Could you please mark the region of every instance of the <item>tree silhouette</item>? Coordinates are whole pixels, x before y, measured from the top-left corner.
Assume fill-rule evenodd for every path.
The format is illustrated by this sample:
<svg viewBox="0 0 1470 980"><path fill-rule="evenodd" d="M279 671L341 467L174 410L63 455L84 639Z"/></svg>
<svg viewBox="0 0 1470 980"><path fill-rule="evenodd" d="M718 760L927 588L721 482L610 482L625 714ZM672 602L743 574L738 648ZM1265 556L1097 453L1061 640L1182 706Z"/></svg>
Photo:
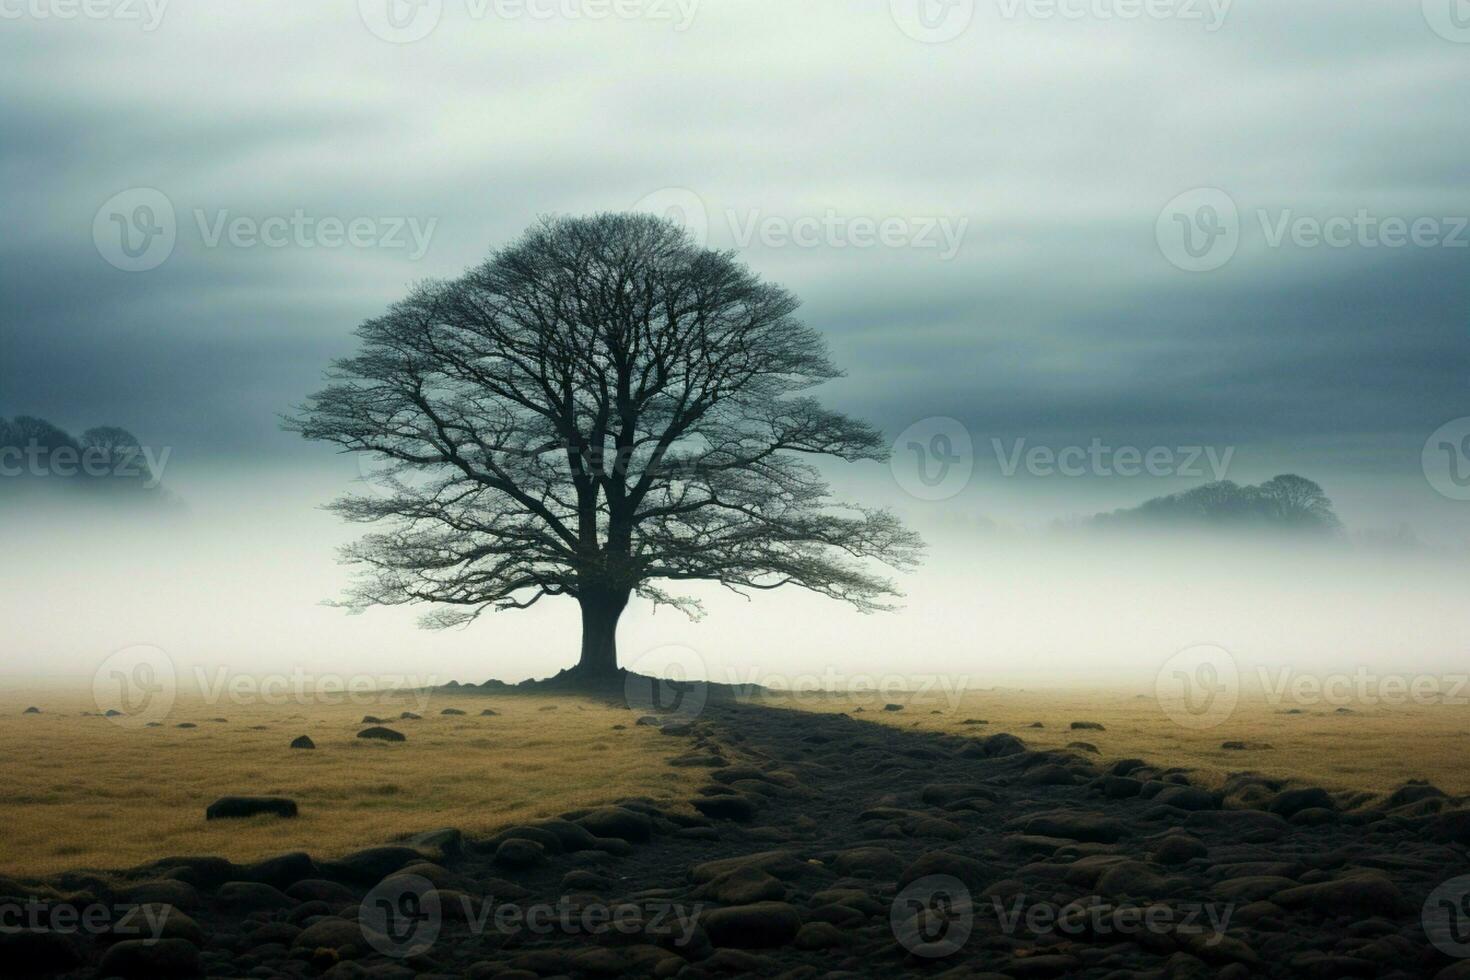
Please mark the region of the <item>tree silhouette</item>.
<svg viewBox="0 0 1470 980"><path fill-rule="evenodd" d="M383 461L382 494L345 496L331 506L349 521L385 525L345 550L345 559L362 567L345 604L354 607L425 602L447 607L424 617L431 628L467 622L489 609L523 609L547 596L572 596L580 604L583 635L578 672L602 676L617 671L616 625L632 594L699 614L697 602L668 590L682 582L713 581L742 594L791 584L874 611L897 591L871 568L873 560L901 569L917 560L921 542L886 511L837 504L809 457L882 461L888 453L878 430L823 407L803 392L838 375L818 334L793 317L799 303L788 291L762 281L728 254L698 248L676 224L647 215L605 214L586 218L547 219L458 279L425 283L358 330L361 351L334 364L327 387L302 406L287 428Z"/></svg>

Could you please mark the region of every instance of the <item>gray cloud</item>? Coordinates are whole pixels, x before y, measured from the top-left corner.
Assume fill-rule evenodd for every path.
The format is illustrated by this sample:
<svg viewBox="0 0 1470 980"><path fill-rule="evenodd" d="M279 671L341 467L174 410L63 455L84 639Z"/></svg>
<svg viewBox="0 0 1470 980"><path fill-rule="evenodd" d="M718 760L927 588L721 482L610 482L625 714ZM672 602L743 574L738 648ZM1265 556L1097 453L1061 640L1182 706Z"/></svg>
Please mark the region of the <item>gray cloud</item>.
<svg viewBox="0 0 1470 980"><path fill-rule="evenodd" d="M793 287L853 375L832 395L895 431L924 415L955 415L980 432L1071 440L1099 434L1144 445L1184 438L1303 453L1329 471L1394 470L1440 421L1468 411L1467 249L1265 248L1255 211L1440 217L1470 211L1467 49L1434 35L1414 4L1238 1L1217 33L1194 24L1007 19L985 2L972 28L950 44L924 45L903 35L882 2L703 4L687 32L661 22L474 20L452 0L437 31L414 45L376 39L349 5L258 3L237 11L175 0L156 32L117 22L7 21L0 35L3 199L11 230L0 244L6 304L0 411L41 413L67 424L114 418L189 455L263 461L314 453L275 432L275 416L312 389L327 358L350 349L349 330L421 277L454 275L543 212L625 208L659 187L691 188L713 216L712 245L730 246L726 217L956 218L970 223L953 262L921 249L750 246L745 255L758 270ZM207 248L194 211L259 219L300 210L314 217L411 217L439 222L423 260L385 249ZM1242 211L1241 253L1221 271L1189 275L1164 262L1153 235L1160 208L1181 190L1225 188ZM115 192L137 186L161 189L179 211L179 244L162 268L130 275L103 263L90 237L95 210Z"/></svg>

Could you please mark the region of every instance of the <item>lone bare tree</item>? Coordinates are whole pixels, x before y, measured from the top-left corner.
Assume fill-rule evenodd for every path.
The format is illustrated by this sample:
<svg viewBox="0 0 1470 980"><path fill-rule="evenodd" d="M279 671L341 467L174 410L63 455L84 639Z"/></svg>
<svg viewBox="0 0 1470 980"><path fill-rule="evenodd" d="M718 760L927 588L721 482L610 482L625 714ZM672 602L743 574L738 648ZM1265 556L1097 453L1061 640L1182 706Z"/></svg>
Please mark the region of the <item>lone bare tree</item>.
<svg viewBox="0 0 1470 980"><path fill-rule="evenodd" d="M358 329L361 352L335 363L327 385L286 422L291 430L381 460L383 493L342 497L331 508L350 521L385 525L345 550L346 561L364 566L344 606L425 602L450 607L427 615L424 625L441 627L470 621L488 609L526 608L546 596L570 595L580 603L583 632L578 672L596 676L617 672L616 626L631 593L699 615L698 602L666 590L664 583L712 580L740 593L793 584L872 611L897 594L891 582L873 572L872 560L900 569L916 562L922 543L887 511L836 504L809 456L882 461L888 452L878 430L825 408L802 392L838 375L818 334L793 317L799 303L788 291L762 281L727 253L702 249L673 222L646 215L606 214L545 220L457 280L428 282Z"/></svg>

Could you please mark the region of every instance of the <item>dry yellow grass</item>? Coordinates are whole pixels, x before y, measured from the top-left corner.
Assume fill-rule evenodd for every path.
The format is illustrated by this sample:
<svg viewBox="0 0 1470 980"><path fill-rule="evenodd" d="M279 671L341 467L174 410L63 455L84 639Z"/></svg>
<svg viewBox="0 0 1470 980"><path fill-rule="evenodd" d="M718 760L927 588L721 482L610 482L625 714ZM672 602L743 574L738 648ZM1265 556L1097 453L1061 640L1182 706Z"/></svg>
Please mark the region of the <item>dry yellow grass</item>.
<svg viewBox="0 0 1470 980"><path fill-rule="evenodd" d="M1293 705L1271 703L1263 697L1243 697L1230 719L1217 727L1193 730L1168 719L1152 696L1132 691L997 690L964 692L954 698L938 693L903 695L787 695L765 699L772 704L824 711L864 712L853 717L909 728L977 735L1002 731L1014 733L1034 748L1057 749L1077 740L1096 745L1104 761L1137 756L1156 764L1195 768L1206 783L1219 784L1228 773L1251 770L1333 788L1387 792L1412 778L1426 779L1450 794L1470 794L1470 770L1463 764L1470 747L1470 704L1354 705L1351 714L1338 714L1333 706L1302 706L1299 714L1285 714ZM1236 751L1220 748L1225 741L1268 743L1271 749ZM1105 731L1072 731L1073 721L1101 722ZM902 712L883 712L884 702L904 703ZM964 725L970 719L988 720L987 726ZM1045 728L1028 727L1039 720Z"/></svg>
<svg viewBox="0 0 1470 980"><path fill-rule="evenodd" d="M119 869L173 854L213 854L244 861L299 848L326 858L423 830L453 825L473 834L626 796L672 799L690 796L702 774L666 765L684 744L635 725L633 712L590 699L450 693L381 695L370 702L221 705L181 696L162 728L125 728L99 716L87 693L0 692L0 767L6 792L0 799L0 875L44 874L72 868ZM855 717L907 728L978 735L1009 730L1037 748L1060 748L1076 740L1094 744L1105 761L1132 756L1197 770L1207 782L1219 782L1230 772L1248 770L1344 789L1387 792L1411 778L1427 779L1451 794L1470 793L1470 773L1462 764L1470 742L1470 707L1459 704L1359 707L1340 715L1331 707L1305 707L1299 715L1263 699L1243 700L1227 723L1201 730L1182 727L1165 716L1152 697L1121 691L996 690L924 695L806 695L763 698L772 706L853 713ZM228 794L287 795L302 805L297 820L204 821L207 803ZM395 719L405 709L423 714L422 720L391 721L410 740L394 744L357 739L364 714ZM1220 748L1228 740L1270 743L1271 749L1240 752ZM291 750L289 740L305 733L317 743L316 751ZM1101 722L1104 731L1071 731L1073 721ZM888 700L906 704L901 713L881 710ZM33 702L44 709L40 716L20 713ZM446 706L466 711L464 717L438 714Z"/></svg>
<svg viewBox="0 0 1470 980"><path fill-rule="evenodd" d="M630 711L587 699L434 693L425 704L408 694L381 697L372 703L227 705L180 697L162 727L130 729L82 711L96 711L88 694L0 693L0 755L5 791L0 798L0 875L44 874L72 868L120 869L168 855L209 854L242 861L298 849L326 858L391 840L399 835L453 825L470 834L630 795L670 798L688 795L697 774L665 763L684 743L635 724ZM204 809L213 799L230 794L288 796L301 805L299 818L204 821ZM356 739L364 714L395 719L407 709L424 718L388 723L409 737L405 744ZM304 733L316 741L316 751L291 750L288 742ZM440 716L446 706L465 710L465 716ZM21 714L30 703L43 708L40 715ZM493 708L499 716L479 717L483 708Z"/></svg>

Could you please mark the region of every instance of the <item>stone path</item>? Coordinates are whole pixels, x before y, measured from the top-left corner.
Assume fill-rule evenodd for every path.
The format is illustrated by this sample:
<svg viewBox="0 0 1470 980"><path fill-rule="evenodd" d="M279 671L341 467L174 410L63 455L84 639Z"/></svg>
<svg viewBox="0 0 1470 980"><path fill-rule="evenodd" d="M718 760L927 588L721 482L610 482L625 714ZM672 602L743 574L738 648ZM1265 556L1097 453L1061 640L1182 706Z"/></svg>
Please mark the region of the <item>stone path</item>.
<svg viewBox="0 0 1470 980"><path fill-rule="evenodd" d="M1170 978L1316 977L1470 978L1470 914L1470 809L1421 783L1376 801L1238 775L1221 795L1190 785L1187 774L1132 761L1102 767L1091 752L1033 752L1018 738L975 723L970 737L914 732L850 717L711 703L693 723L664 724L664 734L685 744L677 764L706 768L711 779L689 810L633 799L471 842L449 829L326 863L298 853L243 867L218 859L174 859L135 872L123 885L80 874L52 880L74 905L145 903L98 938L12 930L0 935L4 971L80 977L498 977L587 977L852 976Z"/></svg>

